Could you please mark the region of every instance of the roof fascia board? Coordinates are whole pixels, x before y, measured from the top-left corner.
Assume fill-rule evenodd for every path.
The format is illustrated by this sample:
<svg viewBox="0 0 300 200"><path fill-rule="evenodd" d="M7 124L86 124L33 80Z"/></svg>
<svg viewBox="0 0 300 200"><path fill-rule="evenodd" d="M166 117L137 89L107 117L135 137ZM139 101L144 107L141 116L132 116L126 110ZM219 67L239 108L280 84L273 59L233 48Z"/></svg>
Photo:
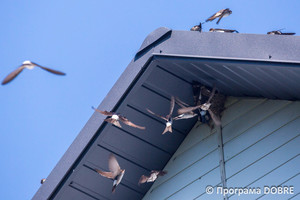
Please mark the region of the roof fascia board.
<svg viewBox="0 0 300 200"><path fill-rule="evenodd" d="M300 63L300 36L292 36L252 34L228 33L199 32L193 31L175 31L173 30L170 38L164 42L155 47L154 54L174 55L178 56L179 55L191 57L193 56L200 57L206 57L216 59L228 59L253 60L273 62L289 62Z"/></svg>
<svg viewBox="0 0 300 200"><path fill-rule="evenodd" d="M270 65L270 63L287 64L300 64L300 60L298 61L279 60L274 60L258 59L240 58L228 57L224 57L206 56L188 55L178 54L174 54L158 53L154 53L151 55L159 57L165 57L182 58L201 59L205 60L209 60L232 61L237 61L256 62L262 62L266 63L267 61Z"/></svg>

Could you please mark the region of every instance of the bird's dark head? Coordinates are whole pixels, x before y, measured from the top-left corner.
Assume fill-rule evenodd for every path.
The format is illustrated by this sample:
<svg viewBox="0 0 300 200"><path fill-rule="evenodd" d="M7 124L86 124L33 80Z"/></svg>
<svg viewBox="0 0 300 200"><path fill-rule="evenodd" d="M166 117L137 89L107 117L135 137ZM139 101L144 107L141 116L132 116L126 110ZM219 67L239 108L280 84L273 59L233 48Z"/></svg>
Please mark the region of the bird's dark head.
<svg viewBox="0 0 300 200"><path fill-rule="evenodd" d="M228 8L226 8L227 12L230 14L232 14L232 11Z"/></svg>
<svg viewBox="0 0 300 200"><path fill-rule="evenodd" d="M271 31L266 33L272 35L278 34L276 35L280 35L282 33L278 30L276 31Z"/></svg>

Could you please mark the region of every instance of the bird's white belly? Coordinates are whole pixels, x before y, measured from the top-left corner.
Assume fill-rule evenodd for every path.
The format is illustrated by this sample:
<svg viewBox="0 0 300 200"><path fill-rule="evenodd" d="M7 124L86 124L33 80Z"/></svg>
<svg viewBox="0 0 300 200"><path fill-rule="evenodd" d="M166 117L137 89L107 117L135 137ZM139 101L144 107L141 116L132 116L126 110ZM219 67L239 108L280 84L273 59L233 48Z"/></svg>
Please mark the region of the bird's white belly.
<svg viewBox="0 0 300 200"><path fill-rule="evenodd" d="M36 66L32 65L26 65L25 67L30 70L31 70Z"/></svg>
<svg viewBox="0 0 300 200"><path fill-rule="evenodd" d="M114 115L116 114L112 115L112 119L118 120L119 119L118 115Z"/></svg>
<svg viewBox="0 0 300 200"><path fill-rule="evenodd" d="M157 179L157 175L156 174L152 174L148 180L146 181L149 182L153 182Z"/></svg>

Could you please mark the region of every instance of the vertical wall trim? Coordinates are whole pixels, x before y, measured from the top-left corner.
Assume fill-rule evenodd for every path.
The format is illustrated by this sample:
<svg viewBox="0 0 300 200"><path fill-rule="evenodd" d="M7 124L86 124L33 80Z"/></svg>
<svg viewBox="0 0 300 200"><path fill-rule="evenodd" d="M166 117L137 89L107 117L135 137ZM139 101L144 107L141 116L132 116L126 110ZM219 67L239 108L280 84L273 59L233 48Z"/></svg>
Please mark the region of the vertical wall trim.
<svg viewBox="0 0 300 200"><path fill-rule="evenodd" d="M219 162L221 178L222 187L225 188L227 187L226 178L225 168L224 153L222 131L222 129L220 125L218 128L217 126L217 130L218 138L217 136L218 144L219 158ZM224 200L226 200L228 199L227 194L225 197L224 195Z"/></svg>

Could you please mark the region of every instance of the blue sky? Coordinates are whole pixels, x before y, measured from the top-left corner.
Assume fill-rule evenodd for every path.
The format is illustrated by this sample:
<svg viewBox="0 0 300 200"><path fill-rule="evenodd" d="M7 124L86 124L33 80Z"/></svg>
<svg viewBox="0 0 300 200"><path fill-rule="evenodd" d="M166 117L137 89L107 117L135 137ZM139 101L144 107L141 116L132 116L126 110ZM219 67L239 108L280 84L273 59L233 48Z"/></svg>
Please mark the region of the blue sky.
<svg viewBox="0 0 300 200"><path fill-rule="evenodd" d="M29 0L25 1L17 0L13 1L4 0L0 1L0 20L2 28L0 32L0 45L1 65L0 76L1 82L5 76L16 68L25 60L31 60L44 66L59 70L68 74L64 77L53 75L40 69L25 70L12 82L4 86L0 86L0 139L1 143L0 148L2 159L0 167L1 187L1 199L30 199L39 188L41 178L46 178L93 113L91 106L97 107L129 63L147 35L158 27L166 27L176 30L188 30L193 26L206 19L220 9L229 8L233 11L232 15L222 19L219 25L207 22L204 26L204 32L212 27L219 28L237 29L241 33L264 34L269 31L285 28L282 32L295 32L299 35L300 1L294 0L279 1L259 0L246 1L238 0L216 1L200 0L183 1L179 0L169 1L102 1L98 0L78 1L51 1Z"/></svg>

